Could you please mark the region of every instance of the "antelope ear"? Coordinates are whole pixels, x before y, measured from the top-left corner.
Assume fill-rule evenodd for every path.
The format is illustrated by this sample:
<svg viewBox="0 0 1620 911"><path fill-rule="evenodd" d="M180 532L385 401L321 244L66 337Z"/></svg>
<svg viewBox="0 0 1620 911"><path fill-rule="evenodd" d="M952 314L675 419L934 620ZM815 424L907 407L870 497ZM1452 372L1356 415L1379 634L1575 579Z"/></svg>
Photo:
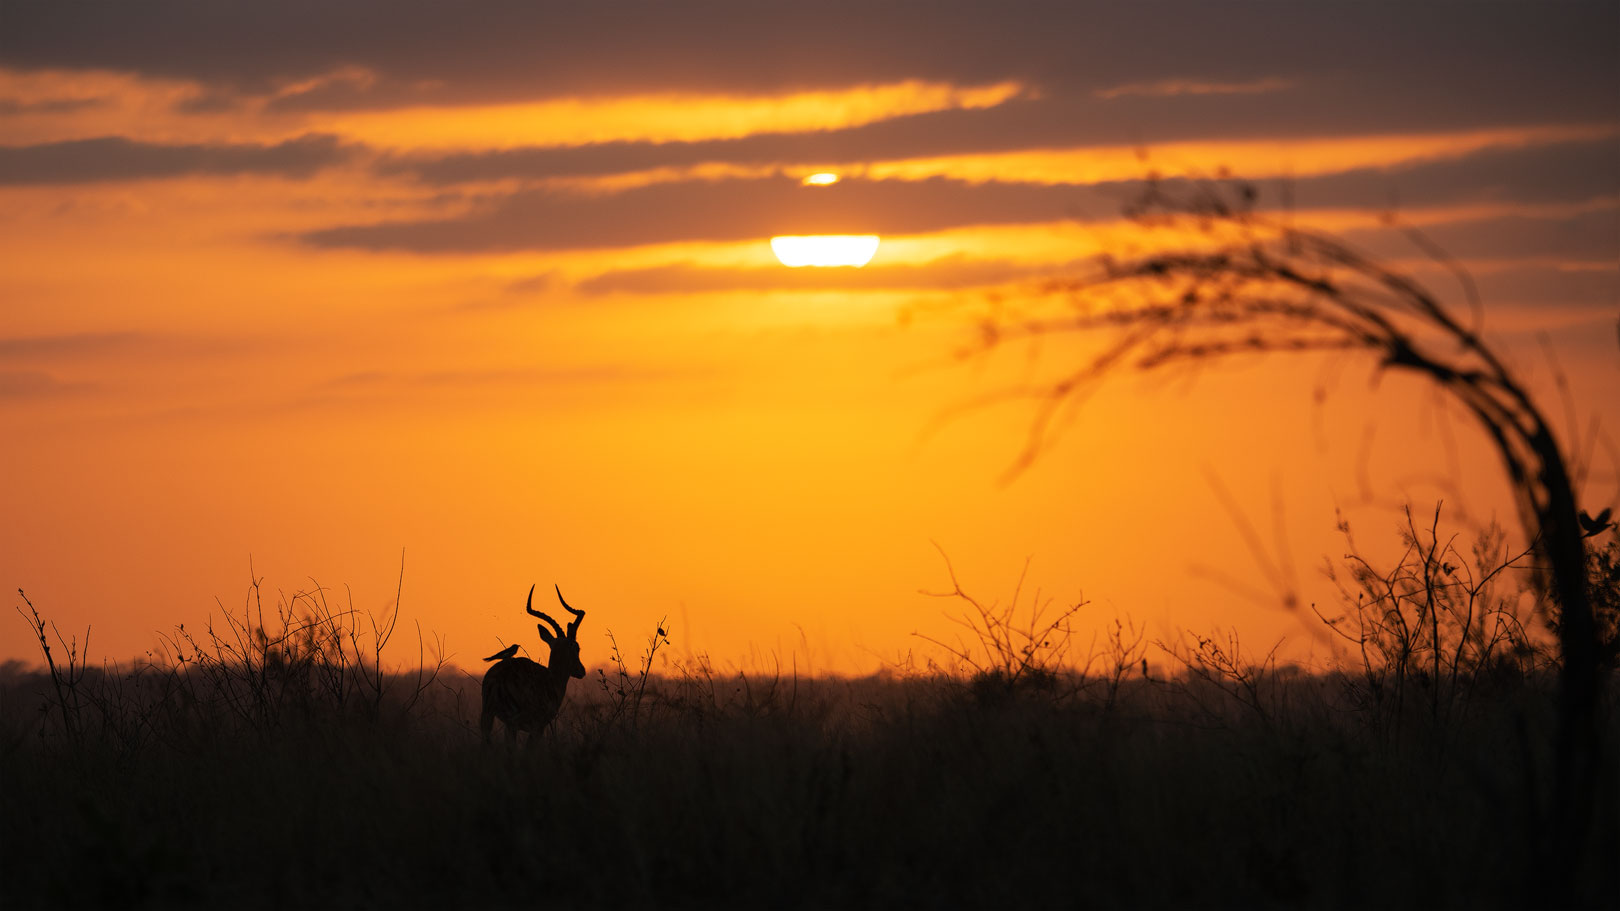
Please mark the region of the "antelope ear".
<svg viewBox="0 0 1620 911"><path fill-rule="evenodd" d="M542 640L549 645L553 644L556 640L554 634L547 630L544 624L537 624L537 629Z"/></svg>

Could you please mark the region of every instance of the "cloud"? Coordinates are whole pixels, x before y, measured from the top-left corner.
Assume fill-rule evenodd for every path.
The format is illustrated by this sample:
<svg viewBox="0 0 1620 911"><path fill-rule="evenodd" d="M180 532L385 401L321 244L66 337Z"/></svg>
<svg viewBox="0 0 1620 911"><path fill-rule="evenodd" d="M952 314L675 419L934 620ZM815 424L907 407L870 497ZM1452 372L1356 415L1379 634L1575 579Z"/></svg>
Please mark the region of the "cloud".
<svg viewBox="0 0 1620 911"><path fill-rule="evenodd" d="M0 359L13 360L29 360L39 358L71 357L100 355L115 350L128 348L145 340L146 336L131 332L100 332L96 333L75 333L58 335L0 338Z"/></svg>
<svg viewBox="0 0 1620 911"><path fill-rule="evenodd" d="M528 147L448 154L392 156L376 164L381 174L405 175L436 185L508 179L537 180L602 176L711 165L745 168L896 161L1039 149L1048 152L1070 151L1082 160L1088 150L1120 143L1122 131L1117 120L1098 110L1107 104L1090 98L1068 99L1015 99L985 109L937 111L900 116L847 129L760 133L740 138L681 142L620 141L557 147ZM1330 117L1311 105L1280 109L1257 98L1223 99L1219 106L1190 96L1141 100L1147 121L1157 125L1137 129L1124 145L1144 148L1151 154L1155 143L1167 143L1197 136L1212 141L1252 139L1280 143L1302 137L1330 137L1352 146L1356 130L1374 127L1343 112ZM1432 119L1411 125L1424 137L1438 130L1478 126L1462 122L1444 123ZM1531 130L1519 146L1498 150L1506 156L1547 142ZM1613 149L1620 123L1585 128L1606 135L1605 140ZM1589 172L1599 179L1617 169L1602 165ZM1207 162L1211 167L1239 162Z"/></svg>
<svg viewBox="0 0 1620 911"><path fill-rule="evenodd" d="M1409 163L1389 168L1362 168L1293 181L1296 202L1303 207L1332 208L1409 208L1476 203L1509 203L1534 204L1580 202L1620 195L1620 131L1593 139L1536 146L1486 148L1461 157Z"/></svg>
<svg viewBox="0 0 1620 911"><path fill-rule="evenodd" d="M305 234L304 241L320 247L427 252L492 252L531 249L581 249L695 241L727 241L784 234L917 233L970 224L1047 222L1077 215L1085 202L1098 212L1112 211L1115 204L1084 189L1025 184L972 184L939 178L916 181L869 181L850 179L831 187L807 190L787 177L654 184L607 195L544 189L515 192L490 208L461 217L340 227Z"/></svg>
<svg viewBox="0 0 1620 911"><path fill-rule="evenodd" d="M406 404L415 412L428 407L451 405L458 408L481 405L505 408L524 403L554 406L565 401L589 398L596 389L620 384L708 376L707 369L604 363L559 367L480 367L412 371L368 370L339 375L312 385L305 392L284 402L282 407L294 411L310 409L349 409Z"/></svg>
<svg viewBox="0 0 1620 911"><path fill-rule="evenodd" d="M555 273L547 272L512 281L505 286L505 290L508 294L517 295L523 295L554 290L559 284L559 278Z"/></svg>
<svg viewBox="0 0 1620 911"><path fill-rule="evenodd" d="M40 398L76 393L93 388L90 384L64 381L45 371L0 371L0 400L18 400Z"/></svg>
<svg viewBox="0 0 1620 911"><path fill-rule="evenodd" d="M925 263L872 264L862 268L792 269L773 266L739 268L707 267L689 263L610 271L579 282L575 290L587 295L846 290L958 290L1011 284L1038 284L1050 279L1095 273L1096 261L1088 257L1043 264L954 256ZM1541 261L1475 270L1474 283L1487 305L1563 306L1579 309L1612 308L1620 299L1620 265L1607 268L1575 268L1590 264ZM1419 260L1401 268L1443 294L1443 299L1451 299L1456 277L1445 265ZM1383 231L1382 241L1405 245L1406 240ZM1457 226L1447 225L1443 230L1448 233ZM1408 246L1407 255L1419 253Z"/></svg>
<svg viewBox="0 0 1620 911"><path fill-rule="evenodd" d="M154 363L173 366L182 361L235 361L246 355L282 344L261 335L204 335L123 331L106 331L0 338L0 369L13 367L54 371L63 370L100 369L116 364L120 370L149 371Z"/></svg>
<svg viewBox="0 0 1620 911"><path fill-rule="evenodd" d="M1613 11L1607 3L1408 4L1401 7L1350 2L1212 4L1202 0L1097 4L1010 0L989 11L977 0L941 0L922 10L911 5L827 0L812 9L746 0L683 4L645 0L607 5L498 1L448 9L438 0L291 0L149 1L136 7L120 0L8 0L0 65L21 69L102 69L187 79L291 107L375 107L654 92L775 92L924 79L971 85L1018 78L1060 95L1156 86L1244 86L1275 77L1315 88L1354 74L1360 108L1441 113L1469 107L1515 117L1613 116L1612 88L1620 66L1613 52ZM341 72L366 72L375 78L286 90Z"/></svg>
<svg viewBox="0 0 1620 911"><path fill-rule="evenodd" d="M1292 80L1272 77L1242 82L1218 82L1178 79L1123 85L1094 91L1094 97L1106 100L1129 96L1167 97L1185 95L1203 96L1210 95L1226 95L1269 94L1293 88L1295 84Z"/></svg>
<svg viewBox="0 0 1620 911"><path fill-rule="evenodd" d="M690 241L731 241L787 234L914 234L968 226L1050 222L1071 219L1111 218L1143 189L1140 180L1086 184L1045 184L997 181L979 183L936 177L911 181L850 178L828 188L806 189L787 176L675 181L601 194L549 187L512 192L458 217L335 227L302 236L317 247L452 253L607 248ZM1291 197L1304 208L1415 209L1489 203L1498 205L1579 203L1620 196L1620 138L1611 135L1600 139L1520 148L1488 148L1460 158L1412 163L1398 168L1366 168L1288 181ZM1287 199L1266 183L1262 203L1279 208Z"/></svg>
<svg viewBox="0 0 1620 911"><path fill-rule="evenodd" d="M1483 301L1488 305L1515 304L1533 306L1559 305L1584 310L1605 310L1612 315L1620 301L1620 259L1612 259L1606 268L1570 268L1568 264L1558 265L1530 264L1476 272L1472 276ZM1448 292L1455 286L1455 277L1442 267L1436 265L1425 269L1430 287Z"/></svg>
<svg viewBox="0 0 1620 911"><path fill-rule="evenodd" d="M641 293L694 293L701 292L911 289L941 289L977 287L1032 280L1071 272L1080 267L1080 262L1035 265L995 259L973 260L963 257L953 257L922 264L874 264L859 268L786 268L774 266L743 268L717 268L683 264L609 272L581 281L575 288L584 294Z"/></svg>
<svg viewBox="0 0 1620 911"><path fill-rule="evenodd" d="M376 73L359 67L348 67L283 89L270 98L264 109L272 113L365 108L380 82Z"/></svg>
<svg viewBox="0 0 1620 911"><path fill-rule="evenodd" d="M61 114L72 113L104 105L108 99L96 97L88 98L46 98L31 100L11 98L0 98L0 116L11 116L27 114Z"/></svg>
<svg viewBox="0 0 1620 911"><path fill-rule="evenodd" d="M1423 224L1422 234L1450 256L1460 260L1509 260L1539 259L1580 262L1620 262L1620 203L1563 217L1538 217L1531 215L1507 215ZM1406 238L1387 229L1364 228L1342 232L1343 239L1380 257L1410 257L1423 255Z"/></svg>
<svg viewBox="0 0 1620 911"><path fill-rule="evenodd" d="M0 184L17 185L59 184L166 178L201 175L221 176L251 173L295 178L308 176L325 167L347 160L356 150L332 135L309 134L275 144L197 144L175 145L140 142L121 137L104 137L25 146L0 146Z"/></svg>
<svg viewBox="0 0 1620 911"><path fill-rule="evenodd" d="M384 173L407 174L434 184L513 178L589 177L710 163L753 165L813 161L856 161L971 152L1039 144L1046 145L1073 138L1072 130L1052 129L1051 102L1011 101L987 110L953 110L900 116L852 128L837 130L759 133L744 138L682 142L623 141L559 147L531 147L435 156L406 156L386 160L378 166Z"/></svg>
<svg viewBox="0 0 1620 911"><path fill-rule="evenodd" d="M362 391L434 388L472 388L488 386L527 385L586 382L611 382L655 376L662 373L647 368L622 365L595 365L591 366L556 368L472 368L452 370L387 372L383 371L362 371L336 376L315 387L320 391Z"/></svg>

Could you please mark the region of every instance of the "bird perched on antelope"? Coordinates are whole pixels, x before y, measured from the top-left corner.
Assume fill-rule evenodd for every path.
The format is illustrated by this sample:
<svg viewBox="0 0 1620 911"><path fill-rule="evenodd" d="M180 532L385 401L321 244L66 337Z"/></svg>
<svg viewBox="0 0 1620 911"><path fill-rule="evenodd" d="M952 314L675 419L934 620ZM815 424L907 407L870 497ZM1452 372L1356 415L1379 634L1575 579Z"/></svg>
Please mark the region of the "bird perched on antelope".
<svg viewBox="0 0 1620 911"><path fill-rule="evenodd" d="M543 665L524 657L516 657L516 643L484 660L495 662L484 675L481 688L482 702L479 727L486 744L490 739L494 721L498 719L504 724L509 745L516 745L518 731L529 731L531 741L551 724L561 707L569 680L583 678L586 672L581 662L577 633L586 612L569 607L557 587L558 602L575 618L564 628L548 615L532 607L534 585L530 588L526 611L544 622L537 624L540 637L550 648L549 664Z"/></svg>

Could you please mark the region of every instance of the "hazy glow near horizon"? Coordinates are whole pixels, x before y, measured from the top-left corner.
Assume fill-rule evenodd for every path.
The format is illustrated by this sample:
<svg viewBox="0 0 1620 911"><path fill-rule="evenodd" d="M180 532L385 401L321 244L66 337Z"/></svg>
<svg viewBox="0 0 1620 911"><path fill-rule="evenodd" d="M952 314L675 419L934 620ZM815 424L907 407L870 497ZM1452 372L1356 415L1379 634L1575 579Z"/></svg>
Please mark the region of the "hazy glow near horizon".
<svg viewBox="0 0 1620 911"><path fill-rule="evenodd" d="M773 237L770 242L773 252L782 264L791 267L816 266L824 267L839 266L864 267L874 256L881 240L878 235L818 235L800 236L789 235Z"/></svg>
<svg viewBox="0 0 1620 911"><path fill-rule="evenodd" d="M1210 224L1141 224L1128 208L1146 176L1197 183L1226 172L1259 188L1256 216L1338 237L1474 318L1467 288L1406 232L1419 231L1475 280L1487 336L1561 421L1589 465L1579 497L1590 513L1620 502L1620 470L1591 428L1620 426L1614 322L1620 294L1620 114L1602 85L1620 83L1601 11L1491 4L1461 33L1445 15L1399 16L1340 1L1276 14L1221 7L1229 45L1184 45L1154 11L1005 17L943 7L901 55L856 53L916 37L914 16L864 16L858 31L764 3L736 30L664 13L624 22L610 13L401 16L379 40L305 45L353 19L340 5L289 4L245 46L240 20L22 16L0 44L0 423L28 442L1 457L0 509L29 519L0 528L0 578L69 634L94 626L89 662L124 661L252 592L352 585L354 610L394 610L465 665L516 641L544 653L522 599L557 582L580 609L587 668L667 619L672 661L843 675L955 661L913 635L954 642L963 601L918 593L960 588L989 605L1021 592L1096 603L1074 617L1077 644L1135 621L1159 638L1229 629L1256 644L1288 637L1278 660L1322 660L1343 641L1284 603L1338 605L1339 587L1312 566L1347 553L1340 518L1378 567L1400 559L1406 504L1420 520L1443 498L1442 531L1517 515L1490 440L1411 377L1346 352L1206 360L1178 321L1161 340L1199 365L1139 378L1128 361L1095 388L1080 371L1115 340L1105 315L1146 299L1075 293L1113 261L1209 251L1238 238ZM0 660L41 660L27 636L0 636ZM1041 434L1053 392L1085 387ZM542 62L529 32L556 26ZM1218 325L1221 344L1242 344L1241 327ZM1569 389L1544 366L1550 344ZM384 665L419 657L396 643ZM1404 40L1364 54L1399 26Z"/></svg>

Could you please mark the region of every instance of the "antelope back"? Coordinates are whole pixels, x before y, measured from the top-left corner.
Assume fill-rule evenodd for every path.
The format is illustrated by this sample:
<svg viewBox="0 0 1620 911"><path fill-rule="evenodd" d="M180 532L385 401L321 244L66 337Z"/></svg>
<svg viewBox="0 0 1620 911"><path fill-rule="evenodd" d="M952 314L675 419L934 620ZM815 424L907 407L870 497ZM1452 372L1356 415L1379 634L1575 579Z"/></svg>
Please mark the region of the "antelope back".
<svg viewBox="0 0 1620 911"><path fill-rule="evenodd" d="M539 732L552 722L561 707L568 677L555 674L547 667L525 658L513 657L496 663L486 673L482 682L483 713L499 720L514 730Z"/></svg>

